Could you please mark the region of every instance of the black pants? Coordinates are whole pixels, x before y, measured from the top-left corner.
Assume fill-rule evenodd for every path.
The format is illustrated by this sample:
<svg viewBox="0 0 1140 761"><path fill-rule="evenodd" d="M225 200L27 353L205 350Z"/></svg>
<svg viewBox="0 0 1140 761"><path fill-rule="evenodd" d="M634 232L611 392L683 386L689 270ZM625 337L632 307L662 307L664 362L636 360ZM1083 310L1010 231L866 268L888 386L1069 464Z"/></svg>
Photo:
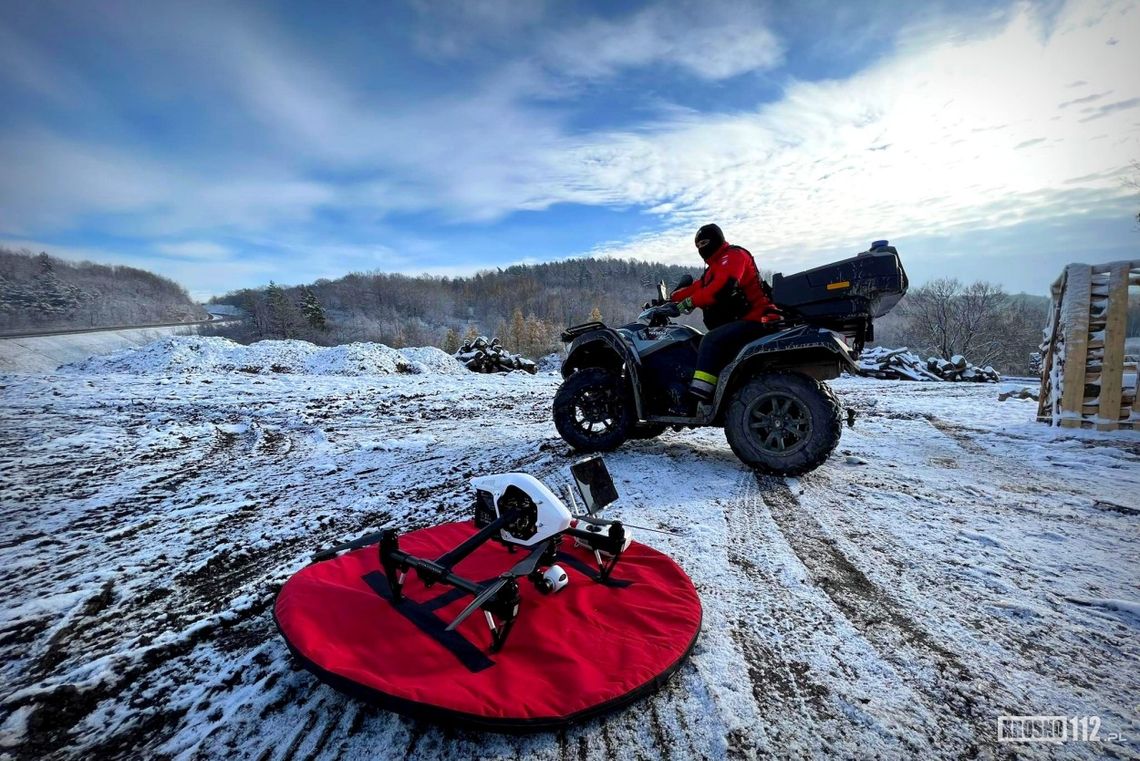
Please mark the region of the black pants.
<svg viewBox="0 0 1140 761"><path fill-rule="evenodd" d="M701 341L698 352L698 356L691 387L693 394L702 397L711 397L716 387L719 374L735 357L744 345L772 331L772 327L763 323L747 320L739 320L719 327L706 334Z"/></svg>

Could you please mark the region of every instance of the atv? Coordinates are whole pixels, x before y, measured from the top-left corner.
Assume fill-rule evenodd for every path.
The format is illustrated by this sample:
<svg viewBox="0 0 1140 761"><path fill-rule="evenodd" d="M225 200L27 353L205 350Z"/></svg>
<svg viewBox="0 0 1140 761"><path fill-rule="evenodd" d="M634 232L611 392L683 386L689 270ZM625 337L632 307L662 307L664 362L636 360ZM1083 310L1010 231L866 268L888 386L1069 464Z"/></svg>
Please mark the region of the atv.
<svg viewBox="0 0 1140 761"><path fill-rule="evenodd" d="M888 313L907 291L908 281L895 247L876 240L868 251L844 260L786 277L776 273L771 284L772 299L785 317L769 333L743 346L730 364L720 373L712 401L695 406L686 396L703 333L695 327L673 322L677 307L666 300L665 284L658 283L659 305L646 308L635 322L615 329L597 321L571 327L562 333L562 341L571 345L560 370L564 379L553 401L554 424L562 438L575 449L586 452L613 450L629 439L650 439L670 428L722 426L731 449L742 462L764 473L791 477L814 469L825 461L840 441L842 407L825 382L847 371L860 374L855 361L867 341L873 340L873 320ZM853 410L848 412L848 424L854 424Z"/></svg>

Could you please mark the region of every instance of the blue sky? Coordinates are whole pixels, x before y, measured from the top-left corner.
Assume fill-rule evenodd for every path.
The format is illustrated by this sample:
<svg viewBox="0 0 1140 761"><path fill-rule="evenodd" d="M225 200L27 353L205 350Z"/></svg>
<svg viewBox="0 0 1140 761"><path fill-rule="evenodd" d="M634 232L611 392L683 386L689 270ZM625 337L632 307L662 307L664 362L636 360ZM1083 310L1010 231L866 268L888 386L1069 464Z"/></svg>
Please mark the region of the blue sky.
<svg viewBox="0 0 1140 761"><path fill-rule="evenodd" d="M175 278L200 297L270 281L293 283L369 270L447 274L593 253L698 265L691 234L702 222L719 221L730 239L750 248L764 267L790 272L863 250L871 239L891 238L916 282L941 275L998 281L1009 289L1043 293L1065 263L1140 257L1139 196L1130 184L1140 173L1140 6L1137 2L930 3L726 2L401 2L275 3L55 2L7 0L0 11L0 243L66 256L142 266Z"/></svg>

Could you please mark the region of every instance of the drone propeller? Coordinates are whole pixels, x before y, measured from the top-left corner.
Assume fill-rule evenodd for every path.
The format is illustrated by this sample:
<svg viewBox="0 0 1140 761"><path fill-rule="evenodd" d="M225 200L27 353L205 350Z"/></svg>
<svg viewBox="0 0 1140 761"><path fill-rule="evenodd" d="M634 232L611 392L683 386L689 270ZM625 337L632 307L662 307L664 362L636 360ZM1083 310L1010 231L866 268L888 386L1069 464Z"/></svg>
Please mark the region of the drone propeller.
<svg viewBox="0 0 1140 761"><path fill-rule="evenodd" d="M446 627L445 631L451 632L456 628L469 616L498 594L502 588L519 577L527 576L535 570L544 554L549 550L551 540L546 540L538 545L522 560L479 593L465 609Z"/></svg>

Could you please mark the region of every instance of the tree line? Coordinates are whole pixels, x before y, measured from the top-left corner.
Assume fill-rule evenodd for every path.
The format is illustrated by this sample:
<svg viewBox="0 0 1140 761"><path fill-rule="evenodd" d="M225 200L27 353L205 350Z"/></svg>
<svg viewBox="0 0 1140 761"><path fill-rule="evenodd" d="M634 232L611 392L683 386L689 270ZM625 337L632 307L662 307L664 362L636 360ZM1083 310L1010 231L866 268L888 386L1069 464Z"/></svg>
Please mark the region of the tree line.
<svg viewBox="0 0 1140 761"><path fill-rule="evenodd" d="M237 305L253 317L244 324L218 327L223 333L243 342L268 338L299 338L326 345L356 341L375 341L393 346L436 345L451 353L479 334L499 338L508 349L535 358L560 349L559 333L567 326L598 318L617 325L632 321L661 279L671 288L683 274L696 274L697 268L661 265L632 260L586 258L535 265L522 265L456 278L357 272L336 280L320 280L309 285L287 288L273 284L263 289L242 289L214 299L218 302ZM1005 374L1027 374L1049 313L1049 297L1007 293L997 284L941 278L912 289L893 312L876 322L876 345L905 346L924 355L948 358L959 353L978 366L990 365ZM1140 307L1129 312L1140 322Z"/></svg>
<svg viewBox="0 0 1140 761"><path fill-rule="evenodd" d="M273 284L266 288L236 290L211 301L238 306L252 317L244 323L216 327L220 334L243 341L271 338L299 338L323 345L372 340L395 347L433 345L452 351L472 336L484 335L498 337L508 349L534 358L560 349L559 335L564 328L600 316L612 324L631 322L641 310L641 305L655 295L655 284L663 279L670 289L684 274L693 274L697 269L632 260L585 258L534 265L521 265L481 272L469 277L410 276L384 273L352 273L336 280L323 279L304 286L286 287ZM323 319L309 319L319 306Z"/></svg>
<svg viewBox="0 0 1140 761"><path fill-rule="evenodd" d="M382 273L357 273L300 286L285 286L272 282L267 287L236 290L210 301L239 306L250 319L213 327L214 332L244 342L266 339L302 339L325 346L368 340L396 347L434 345L451 353L480 334L499 338L509 350L534 358L561 349L559 334L567 326L594 319L620 325L632 321L663 279L669 289L685 274L697 274L700 268L657 264L636 260L586 258L484 271L469 277L412 276ZM41 253L0 249L0 329L94 327L192 319L203 315L181 286L166 278L136 268L64 261ZM912 289L890 314L876 322L876 345L905 346L925 356L949 357L960 353L977 366L991 365L1004 374L1029 374L1030 355L1037 350L1050 308L1049 297L1007 293L996 284L941 278ZM1140 335L1140 295L1132 295L1128 315L1128 335ZM699 325L699 314L684 320Z"/></svg>
<svg viewBox="0 0 1140 761"><path fill-rule="evenodd" d="M100 327L195 320L207 317L205 311L192 301L183 287L171 280L142 269L85 262L72 262L53 257L44 252L34 255L31 251L0 248L0 331L35 328L56 329Z"/></svg>

